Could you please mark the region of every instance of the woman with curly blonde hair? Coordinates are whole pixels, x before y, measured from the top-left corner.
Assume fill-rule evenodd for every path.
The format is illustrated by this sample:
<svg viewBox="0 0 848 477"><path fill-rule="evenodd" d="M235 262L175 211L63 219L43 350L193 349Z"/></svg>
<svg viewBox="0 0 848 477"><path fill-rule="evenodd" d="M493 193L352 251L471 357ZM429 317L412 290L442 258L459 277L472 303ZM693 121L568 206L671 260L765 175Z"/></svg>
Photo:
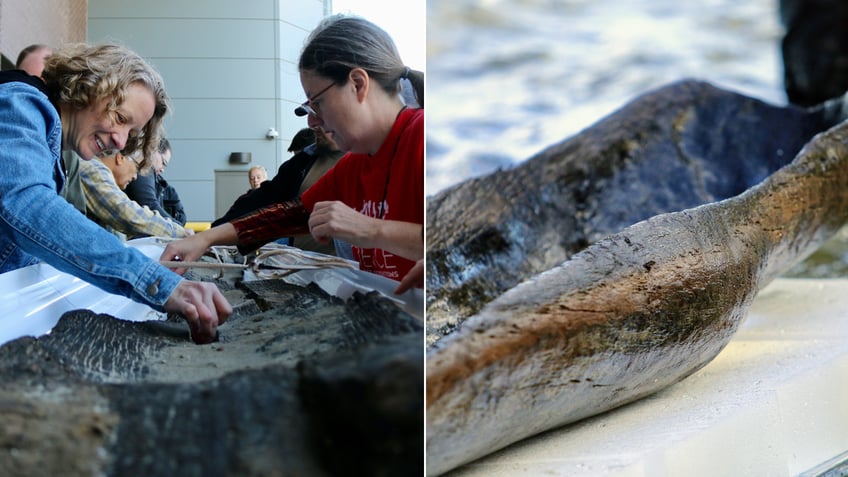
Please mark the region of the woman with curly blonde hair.
<svg viewBox="0 0 848 477"><path fill-rule="evenodd" d="M93 154L80 154L85 160L111 149L121 150L125 155L131 155L140 149L144 158L154 154L160 140L164 116L169 108L169 102L161 76L139 56L123 47L115 45L104 45L90 46L83 44L74 44L57 51L45 59L45 69L42 75L47 90L55 94L54 101L69 110L85 110L96 104L106 109L117 125L126 127L128 118L118 110L125 102L134 88L142 87L152 94L153 102L152 116L138 128L129 128L123 144L114 143L109 147L98 148Z"/></svg>
<svg viewBox="0 0 848 477"><path fill-rule="evenodd" d="M136 53L117 45L92 46L79 44L57 49L46 59L42 79L18 70L0 72L0 162L5 166L0 178L0 273L43 261L62 271L78 277L109 292L122 295L160 310L181 313L188 322L195 342L208 342L214 339L218 325L232 313L232 307L213 284L188 281L136 250L125 246L113 235L87 219L59 195L67 179L61 151L72 150L85 160L116 151L129 155L141 150L144 157L149 156L158 145L163 118L170 107L161 76Z"/></svg>

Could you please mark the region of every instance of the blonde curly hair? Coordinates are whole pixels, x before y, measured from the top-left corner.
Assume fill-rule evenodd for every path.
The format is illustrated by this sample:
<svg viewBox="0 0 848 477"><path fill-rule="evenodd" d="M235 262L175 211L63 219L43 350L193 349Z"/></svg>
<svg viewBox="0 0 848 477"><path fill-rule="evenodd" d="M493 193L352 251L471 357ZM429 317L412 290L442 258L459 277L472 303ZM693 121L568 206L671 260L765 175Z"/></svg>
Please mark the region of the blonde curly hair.
<svg viewBox="0 0 848 477"><path fill-rule="evenodd" d="M155 100L154 114L138 135L128 137L125 148L121 152L125 155L132 155L140 151L144 162L156 150L163 135L163 120L170 106L162 77L154 68L136 53L122 46L113 44L92 45L84 44L71 44L55 50L45 61L45 68L42 76L53 100L61 104L67 104L76 109L83 109L104 99L109 99L108 107L110 111L120 106L126 98L128 87L139 82L152 92Z"/></svg>

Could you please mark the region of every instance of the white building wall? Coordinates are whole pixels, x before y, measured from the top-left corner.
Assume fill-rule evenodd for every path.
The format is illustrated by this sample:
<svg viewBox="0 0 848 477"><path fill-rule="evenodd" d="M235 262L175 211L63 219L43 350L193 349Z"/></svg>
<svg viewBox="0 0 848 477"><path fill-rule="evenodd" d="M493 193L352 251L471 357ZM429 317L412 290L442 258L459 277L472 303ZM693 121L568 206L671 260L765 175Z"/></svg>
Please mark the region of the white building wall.
<svg viewBox="0 0 848 477"><path fill-rule="evenodd" d="M330 10L330 2L326 0L151 0L143 2L124 0L88 0L88 42L116 41L134 50L150 61L162 74L173 105L173 113L166 119L166 131L173 148L173 157L165 176L180 194L190 221L209 221L223 214L235 198L248 189L247 168L262 164L272 176L280 164L290 157L286 150L293 135L306 124L305 118L297 118L292 111L304 98L296 67L300 50L307 35ZM229 164L230 152L251 152L251 164ZM279 131L278 139L265 139L269 127Z"/></svg>

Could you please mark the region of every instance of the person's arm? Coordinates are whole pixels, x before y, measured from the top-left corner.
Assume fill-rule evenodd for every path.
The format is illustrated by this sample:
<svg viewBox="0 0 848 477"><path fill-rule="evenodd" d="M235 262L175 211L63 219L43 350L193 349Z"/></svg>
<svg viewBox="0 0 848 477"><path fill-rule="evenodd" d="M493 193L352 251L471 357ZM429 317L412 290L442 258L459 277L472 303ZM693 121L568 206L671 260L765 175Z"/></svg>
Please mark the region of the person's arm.
<svg viewBox="0 0 848 477"><path fill-rule="evenodd" d="M115 236L84 217L57 193L62 176L60 164L61 157L61 139L61 124L58 114L45 96L30 86L11 84L0 85L0 158L5 173L0 174L0 238L7 257L22 251L64 272L80 278L111 293L122 295L160 310L182 279L156 263L137 250L125 247ZM0 263L0 271L9 270L7 263Z"/></svg>
<svg viewBox="0 0 848 477"><path fill-rule="evenodd" d="M277 238L307 232L308 228L307 223L309 213L298 200L278 204L258 211L243 218L222 224L179 241L169 243L160 259L166 261L194 261L200 258L209 247L216 245L237 245L241 254L246 254ZM182 273L185 269L177 269L177 273Z"/></svg>
<svg viewBox="0 0 848 477"><path fill-rule="evenodd" d="M243 217L256 211L283 201L292 200L297 197L304 170L309 168L315 160L314 156L301 152L282 164L273 178L260 184L259 188L239 197L225 214L211 223L213 227Z"/></svg>
<svg viewBox="0 0 848 477"><path fill-rule="evenodd" d="M178 194L175 188L162 179L164 190L162 196L162 206L171 217L178 223L184 226L187 221L187 217L185 211Z"/></svg>
<svg viewBox="0 0 848 477"><path fill-rule="evenodd" d="M237 243L240 254L246 254L257 249L263 245L278 238L309 233L308 223L309 213L300 200L296 199L291 201L278 203L231 222L237 234Z"/></svg>
<svg viewBox="0 0 848 477"><path fill-rule="evenodd" d="M160 261L181 262L193 262L198 260L211 246L220 245L232 245L237 243L238 237L236 230L231 223L227 222L183 239L168 243L165 249L160 257ZM184 268L177 268L173 270L179 274L183 274L187 270Z"/></svg>
<svg viewBox="0 0 848 477"><path fill-rule="evenodd" d="M390 220L382 220L366 216L352 209L340 201L316 202L308 221L311 233L317 240L325 242L332 238L337 238L361 248L379 248L413 261L423 258L423 225L414 223Z"/></svg>
<svg viewBox="0 0 848 477"><path fill-rule="evenodd" d="M130 237L145 236L155 236L179 238L186 237L188 234L185 228L175 222L156 213L130 199L115 183L111 171L96 158L81 164L79 173L86 199L87 212L96 218L102 225L110 227Z"/></svg>

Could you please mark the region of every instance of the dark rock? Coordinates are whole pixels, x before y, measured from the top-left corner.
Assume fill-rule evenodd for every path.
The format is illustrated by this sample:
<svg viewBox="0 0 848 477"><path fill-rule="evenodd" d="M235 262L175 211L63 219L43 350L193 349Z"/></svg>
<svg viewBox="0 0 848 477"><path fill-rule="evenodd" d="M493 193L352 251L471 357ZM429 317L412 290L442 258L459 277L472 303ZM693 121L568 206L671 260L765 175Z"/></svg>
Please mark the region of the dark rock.
<svg viewBox="0 0 848 477"><path fill-rule="evenodd" d="M842 96L848 89L848 4L843 0L780 0L780 15L785 31L781 46L784 69L784 84L788 99L791 103L804 106L809 106L821 103L829 99Z"/></svg>
<svg viewBox="0 0 848 477"><path fill-rule="evenodd" d="M422 422L424 385L423 381L424 363L423 343L418 333L406 333L403 339L361 347L353 351L311 361L302 361L298 369L301 375L300 391L305 406L309 411L313 439L323 462L327 462L335 475L379 476L424 475L424 461L419 457L424 445ZM419 466L410 465L417 462Z"/></svg>

